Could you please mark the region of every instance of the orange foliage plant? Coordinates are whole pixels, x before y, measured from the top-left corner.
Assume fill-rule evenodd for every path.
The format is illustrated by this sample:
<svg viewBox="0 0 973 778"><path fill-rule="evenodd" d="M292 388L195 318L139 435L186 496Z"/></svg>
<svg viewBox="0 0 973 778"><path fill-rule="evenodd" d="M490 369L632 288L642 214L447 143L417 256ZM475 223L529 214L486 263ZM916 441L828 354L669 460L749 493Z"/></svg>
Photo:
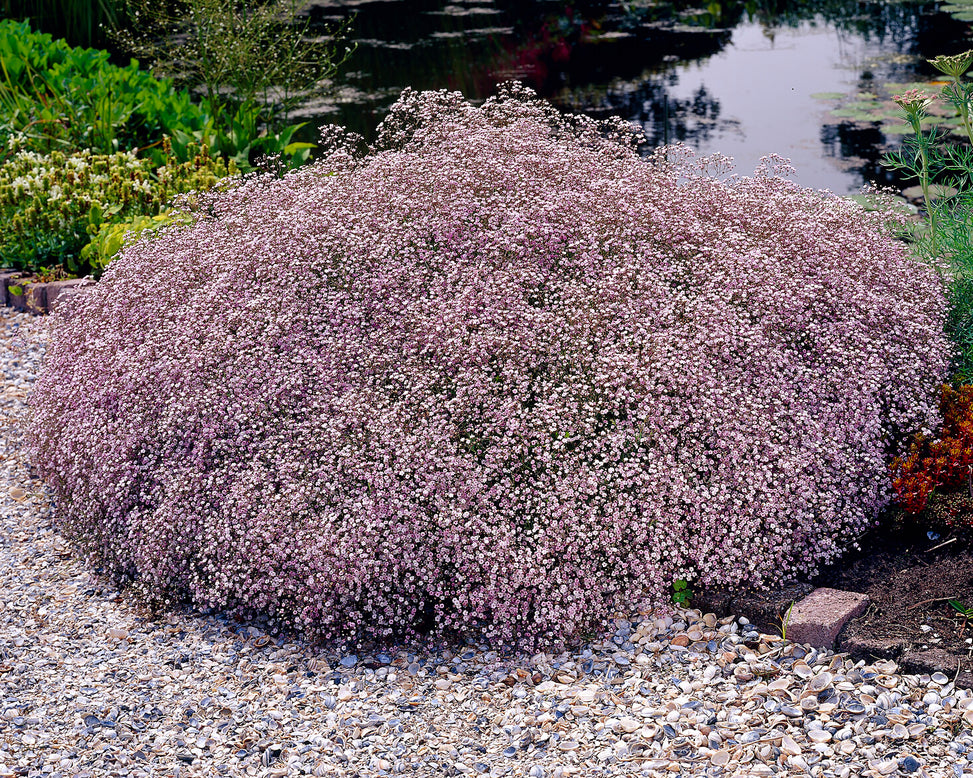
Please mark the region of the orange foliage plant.
<svg viewBox="0 0 973 778"><path fill-rule="evenodd" d="M948 526L965 525L973 526L973 386L962 386L957 390L945 385L942 390L941 407L943 422L938 438L917 435L904 455L895 459L891 466L895 499L898 505L908 512L915 514L927 511L932 519L938 519Z"/></svg>

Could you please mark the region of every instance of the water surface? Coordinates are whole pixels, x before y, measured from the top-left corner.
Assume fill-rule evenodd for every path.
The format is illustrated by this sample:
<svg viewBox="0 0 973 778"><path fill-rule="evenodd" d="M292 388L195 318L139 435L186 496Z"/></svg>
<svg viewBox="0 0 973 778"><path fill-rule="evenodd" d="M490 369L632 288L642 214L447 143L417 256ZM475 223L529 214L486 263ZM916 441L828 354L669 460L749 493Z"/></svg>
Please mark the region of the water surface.
<svg viewBox="0 0 973 778"><path fill-rule="evenodd" d="M711 3L702 7L681 3L469 0L455 3L433 0L331 0L313 3L310 12L315 23L356 15L352 33L359 45L338 81L337 101L306 106L301 115L313 123L338 122L369 137L402 88L458 90L474 101L490 96L499 81L515 78L528 83L558 107L595 116L620 115L644 128L651 146L679 140L706 154L717 152L734 157L740 173L751 172L763 155L775 153L792 159L800 183L841 193L855 192L868 181L889 179L877 162L883 149L898 139L884 137L876 123L841 121L829 115L834 103L821 95L847 93L891 80L906 81L931 75L924 58L968 48L970 27L927 2L851 2L840 0L770 3Z"/></svg>

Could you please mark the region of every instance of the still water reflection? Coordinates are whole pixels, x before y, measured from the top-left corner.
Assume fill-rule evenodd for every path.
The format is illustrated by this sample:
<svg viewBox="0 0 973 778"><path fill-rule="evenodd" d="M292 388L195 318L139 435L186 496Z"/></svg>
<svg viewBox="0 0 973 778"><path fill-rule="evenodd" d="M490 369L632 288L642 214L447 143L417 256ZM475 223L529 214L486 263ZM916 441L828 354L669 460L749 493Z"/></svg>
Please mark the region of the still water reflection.
<svg viewBox="0 0 973 778"><path fill-rule="evenodd" d="M864 84L928 76L922 58L967 47L970 25L939 11L936 3L817 0L772 3L712 2L705 6L684 2L578 2L479 0L451 3L439 0L318 0L311 8L312 19L322 22L355 14L354 34L359 46L340 79L338 104L309 105L302 114L313 122L336 121L369 136L402 88L459 90L474 100L489 96L497 82L515 77L530 84L558 107L597 116L616 114L642 125L652 145L680 139L703 153L719 152L736 158L739 172L750 172L764 154L777 153L793 159L799 183L842 193L856 191L868 180L885 179L877 161L886 140L877 126L841 122L829 116L830 103L811 95L852 92Z"/></svg>

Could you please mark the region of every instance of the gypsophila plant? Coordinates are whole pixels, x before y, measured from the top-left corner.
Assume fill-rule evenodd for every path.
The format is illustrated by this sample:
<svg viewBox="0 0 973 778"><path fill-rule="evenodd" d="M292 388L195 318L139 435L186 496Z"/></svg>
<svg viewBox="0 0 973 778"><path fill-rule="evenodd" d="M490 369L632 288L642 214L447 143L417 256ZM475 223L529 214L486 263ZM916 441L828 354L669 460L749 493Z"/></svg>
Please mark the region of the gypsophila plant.
<svg viewBox="0 0 973 778"><path fill-rule="evenodd" d="M125 248L97 287L72 300L57 317L45 369L32 395L32 460L56 494L59 527L119 581L135 581L153 597L267 614L312 636L388 637L424 631L474 630L505 639L566 638L633 603L671 608L671 581L690 578L699 585L768 583L834 560L888 502L887 459L907 431L935 423L936 391L946 372L945 299L935 271L911 260L884 227L885 216L787 182L772 161L751 177L720 180L682 147L642 160L629 129L559 115L520 85L508 85L478 108L449 93L404 93L364 157L333 142L327 158L283 177L253 177L200 205L196 221Z"/></svg>

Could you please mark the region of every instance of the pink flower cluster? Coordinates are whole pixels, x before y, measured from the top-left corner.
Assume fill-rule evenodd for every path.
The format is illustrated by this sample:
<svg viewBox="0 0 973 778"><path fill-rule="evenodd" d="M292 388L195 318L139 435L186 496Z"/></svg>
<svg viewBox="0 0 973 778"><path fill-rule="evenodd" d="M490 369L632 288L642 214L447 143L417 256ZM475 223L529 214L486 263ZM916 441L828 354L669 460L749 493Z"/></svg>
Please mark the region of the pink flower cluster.
<svg viewBox="0 0 973 778"><path fill-rule="evenodd" d="M706 584L760 584L830 562L871 523L889 498L887 460L906 432L935 423L937 388L946 375L945 298L934 271L911 260L875 215L844 199L804 190L766 170L721 181L678 146L642 160L620 124L606 134L584 119L561 117L522 87L510 86L478 108L454 94L406 92L391 113L376 146L362 157L336 143L329 158L280 178L255 177L203 203L195 221L129 247L92 291L75 299L57 323L45 368L32 396L33 460L56 494L60 527L109 572L159 598L184 597L201 606L261 611L317 637L391 637L419 629L481 631L498 639L566 637L632 604L665 606L675 577Z"/></svg>

